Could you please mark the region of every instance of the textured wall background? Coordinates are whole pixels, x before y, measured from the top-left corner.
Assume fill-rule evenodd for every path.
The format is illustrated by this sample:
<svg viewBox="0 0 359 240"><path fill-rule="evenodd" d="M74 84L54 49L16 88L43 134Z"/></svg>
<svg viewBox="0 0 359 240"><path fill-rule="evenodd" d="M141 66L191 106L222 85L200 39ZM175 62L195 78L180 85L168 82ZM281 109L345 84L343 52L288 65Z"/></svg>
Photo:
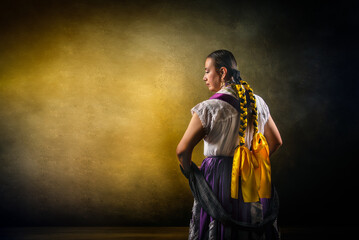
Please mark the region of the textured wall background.
<svg viewBox="0 0 359 240"><path fill-rule="evenodd" d="M341 184L354 180L354 170L349 167L354 160L353 135L359 128L352 123L354 100L358 93L357 74L355 68L356 40L350 34L358 25L357 6L349 2L341 5L293 3L260 3L236 1L89 1L18 1L2 1L0 11L0 218L3 225L188 225L193 198L186 180L180 171L174 151L191 118L190 108L213 94L207 90L202 80L205 57L214 50L223 48L232 51L237 59L242 76L267 103L281 133L284 144L272 158L273 178L281 198L281 225L297 224L328 223L330 219L344 217L344 213L333 208L353 186ZM193 160L199 165L203 159L203 141L194 151Z"/></svg>

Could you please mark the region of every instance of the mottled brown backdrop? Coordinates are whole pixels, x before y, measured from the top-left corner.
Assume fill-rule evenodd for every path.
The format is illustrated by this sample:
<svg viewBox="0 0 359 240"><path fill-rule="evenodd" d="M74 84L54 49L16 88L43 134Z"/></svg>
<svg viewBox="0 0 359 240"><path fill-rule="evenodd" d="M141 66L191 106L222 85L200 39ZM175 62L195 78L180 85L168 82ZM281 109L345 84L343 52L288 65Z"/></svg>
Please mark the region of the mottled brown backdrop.
<svg viewBox="0 0 359 240"><path fill-rule="evenodd" d="M353 27L359 27L354 3L335 5L315 3L304 3L236 1L27 1L1 1L0 13L0 217L2 225L171 225L186 226L189 222L193 200L187 181L180 171L175 150L191 118L190 108L214 94L209 92L203 81L205 56L216 49L231 50L237 59L242 76L267 103L281 133L284 145L272 157L273 179L281 199L280 225L311 223L328 217L332 208L349 189L341 184L354 179L353 170L347 167L352 160L354 149L343 151L351 142L353 129L351 104L359 90L354 69L354 40L350 35ZM199 165L203 159L203 141L194 150L193 161ZM343 216L336 211L335 219Z"/></svg>

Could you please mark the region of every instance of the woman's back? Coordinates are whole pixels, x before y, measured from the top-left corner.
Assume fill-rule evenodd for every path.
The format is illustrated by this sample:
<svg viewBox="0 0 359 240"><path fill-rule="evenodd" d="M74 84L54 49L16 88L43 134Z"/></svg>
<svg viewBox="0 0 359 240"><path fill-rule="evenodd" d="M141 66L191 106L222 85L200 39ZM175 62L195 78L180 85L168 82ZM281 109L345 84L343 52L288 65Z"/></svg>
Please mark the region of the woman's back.
<svg viewBox="0 0 359 240"><path fill-rule="evenodd" d="M238 132L240 125L240 119L239 112L230 104L219 99L209 99L199 103L190 110L192 115L196 112L200 119L207 135L204 138L204 156L233 156L235 149L239 144ZM263 99L258 95L254 94L257 103L258 119L258 131L264 134L264 127L270 115L269 108ZM251 117L249 120L245 135L245 146L250 149L254 130ZM217 93L229 94L236 98L235 93L234 95L230 89L230 85L218 91Z"/></svg>
<svg viewBox="0 0 359 240"><path fill-rule="evenodd" d="M271 199L265 198L260 198L258 202L244 202L241 189L239 189L238 199L231 198L231 181L233 162L233 156L235 152L235 148L239 145L239 138L238 133L240 125L240 115L237 109L227 102L220 99L209 99L199 103L191 109L191 114L197 113L206 134L203 139L204 141L204 155L207 157L201 162L200 170L214 193L227 212L231 214L232 218L238 221L250 223L262 222L265 215L269 213ZM228 239L256 239L261 237L254 232L244 231L224 225L218 222L194 201L192 218L190 225L190 232L189 239L211 239L210 235L217 235L221 240ZM258 132L264 134L264 127L270 116L269 108L265 102L259 95L253 94L256 100L258 118L257 120ZM252 108L248 105L248 118L247 127L245 131L245 146L250 150L254 132ZM278 232L276 224L268 226L266 235L269 239L278 238ZM231 91L231 86L227 86L216 92L230 95L238 99L235 94Z"/></svg>
<svg viewBox="0 0 359 240"><path fill-rule="evenodd" d="M281 144L280 135L270 115L268 106L259 95L254 94L248 83L241 78L237 67L237 63L232 53L223 49L215 51L208 55L205 61L205 72L203 79L211 92L216 93L209 99L199 103L191 109L192 117L189 125L176 149L177 156L181 165L182 173L189 179L192 192L195 196L190 224L190 230L189 239L197 240L212 239L222 240L237 239L278 239L279 237L276 221L278 211L278 200L276 192L271 184L269 155ZM204 154L206 158L201 162L200 170L191 160L192 152L194 147L202 138L204 142ZM264 226L263 231L251 231L259 226ZM251 230L242 228L244 226L252 226ZM228 217L235 226L228 224ZM251 147L253 136L256 140ZM237 101L228 95L235 97Z"/></svg>

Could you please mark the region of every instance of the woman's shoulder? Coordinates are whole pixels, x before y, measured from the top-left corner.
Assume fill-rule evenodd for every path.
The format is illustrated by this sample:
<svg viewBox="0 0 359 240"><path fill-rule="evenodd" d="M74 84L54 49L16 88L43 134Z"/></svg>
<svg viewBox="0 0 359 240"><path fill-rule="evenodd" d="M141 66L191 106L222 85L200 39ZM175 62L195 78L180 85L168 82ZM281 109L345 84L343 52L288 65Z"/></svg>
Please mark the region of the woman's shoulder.
<svg viewBox="0 0 359 240"><path fill-rule="evenodd" d="M222 100L218 99L208 99L199 103L191 109L191 113L197 112L198 115L205 115L212 119L213 120L222 120L235 117L239 114L237 110L230 104Z"/></svg>
<svg viewBox="0 0 359 240"><path fill-rule="evenodd" d="M259 114L262 115L263 118L266 123L266 121L270 115L270 111L268 106L265 100L259 95L253 93L254 96L256 100L256 103Z"/></svg>
<svg viewBox="0 0 359 240"><path fill-rule="evenodd" d="M219 114L218 109L220 109L219 102L216 101L216 99L208 99L198 103L193 107L192 107L190 111L192 115L196 113L199 117L204 128L207 136L209 133L212 129L214 125L214 121L215 123L217 118L218 119Z"/></svg>
<svg viewBox="0 0 359 240"><path fill-rule="evenodd" d="M233 110L234 108L228 103L227 102L220 99L206 99L196 104L193 108L204 108L208 110L209 111L220 111L224 109L228 109ZM256 101L257 108L261 108L258 110L269 111L269 108L265 100L260 95L253 93L254 97L255 97ZM233 108L228 108L231 107Z"/></svg>
<svg viewBox="0 0 359 240"><path fill-rule="evenodd" d="M196 109L205 111L214 112L218 110L220 106L221 103L216 99L206 99L196 104L191 110L192 110Z"/></svg>
<svg viewBox="0 0 359 240"><path fill-rule="evenodd" d="M263 97L260 96L260 95L253 93L254 96L256 100L256 104L258 105L259 104L261 106L268 106L266 102L263 98Z"/></svg>
<svg viewBox="0 0 359 240"><path fill-rule="evenodd" d="M219 99L209 99L202 101L200 104L207 107L213 111L223 111L227 109L234 110L235 110L230 103L227 102L223 100Z"/></svg>
<svg viewBox="0 0 359 240"><path fill-rule="evenodd" d="M253 93L253 94L255 97L257 101L264 102L264 100L260 95Z"/></svg>

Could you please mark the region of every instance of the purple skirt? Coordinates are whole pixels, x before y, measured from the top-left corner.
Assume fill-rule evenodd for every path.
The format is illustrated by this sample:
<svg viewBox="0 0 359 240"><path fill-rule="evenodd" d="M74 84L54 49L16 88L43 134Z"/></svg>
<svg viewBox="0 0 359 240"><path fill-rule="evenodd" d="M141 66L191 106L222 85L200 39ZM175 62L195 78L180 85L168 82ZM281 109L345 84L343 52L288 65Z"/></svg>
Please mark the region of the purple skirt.
<svg viewBox="0 0 359 240"><path fill-rule="evenodd" d="M230 192L233 156L207 156L202 162L200 169L209 185L211 186L213 192L217 197L219 201L227 212L231 214L233 219L243 222L252 223L261 222L268 212L271 199L264 198L260 198L260 201L251 203L246 203L243 201L241 189L240 187L238 199L231 198L231 190ZM214 239L218 240L241 239L262 239L264 234L266 240L271 239L279 239L279 233L276 220L272 225L266 226L263 233L261 233L239 229L229 225L228 226L224 225L205 212L195 199L192 210L192 218L190 222L190 229L189 240L195 240Z"/></svg>

